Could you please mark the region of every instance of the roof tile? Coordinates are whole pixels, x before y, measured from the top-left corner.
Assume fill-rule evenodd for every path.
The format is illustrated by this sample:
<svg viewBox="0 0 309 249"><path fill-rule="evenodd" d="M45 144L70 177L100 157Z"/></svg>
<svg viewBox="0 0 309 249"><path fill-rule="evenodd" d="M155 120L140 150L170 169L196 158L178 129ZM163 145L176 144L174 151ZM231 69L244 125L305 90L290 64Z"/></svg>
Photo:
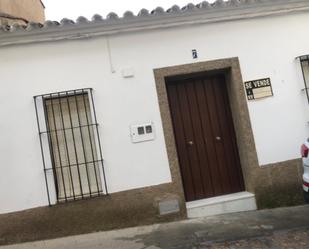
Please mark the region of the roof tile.
<svg viewBox="0 0 309 249"><path fill-rule="evenodd" d="M31 22L26 25L1 26L0 27L0 34L4 32L16 32L22 30L27 31L31 31L41 29L45 29L59 27L64 27L72 25L86 25L104 22L107 26L109 23L114 24L118 22L124 22L127 20L131 20L135 18L138 20L138 18L142 19L149 18L155 16L163 16L176 15L178 14L183 15L188 14L199 11L206 14L218 9L229 8L238 8L245 5L256 4L263 3L271 0L228 0L227 1L221 0L216 0L213 4L206 1L204 1L199 4L195 5L191 3L181 8L177 5L175 5L165 11L162 7L158 7L150 12L146 9L141 9L137 15L130 11L126 11L122 17L119 17L116 13L112 12L108 14L106 18L104 18L100 15L97 14L93 16L91 20L89 20L85 17L81 16L75 21L66 18L62 19L60 23L53 21L46 21L43 25L36 23ZM272 0L273 2L278 0Z"/></svg>

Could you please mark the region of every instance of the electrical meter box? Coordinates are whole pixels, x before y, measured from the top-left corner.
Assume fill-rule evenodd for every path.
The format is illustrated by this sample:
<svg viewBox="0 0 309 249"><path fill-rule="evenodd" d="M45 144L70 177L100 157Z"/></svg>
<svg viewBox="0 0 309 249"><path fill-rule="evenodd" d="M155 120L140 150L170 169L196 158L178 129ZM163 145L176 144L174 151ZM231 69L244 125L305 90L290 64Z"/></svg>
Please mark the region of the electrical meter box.
<svg viewBox="0 0 309 249"><path fill-rule="evenodd" d="M154 124L151 122L147 123L145 123L136 125L132 125L130 126L131 132L131 139L133 143L137 143L154 140L155 138Z"/></svg>

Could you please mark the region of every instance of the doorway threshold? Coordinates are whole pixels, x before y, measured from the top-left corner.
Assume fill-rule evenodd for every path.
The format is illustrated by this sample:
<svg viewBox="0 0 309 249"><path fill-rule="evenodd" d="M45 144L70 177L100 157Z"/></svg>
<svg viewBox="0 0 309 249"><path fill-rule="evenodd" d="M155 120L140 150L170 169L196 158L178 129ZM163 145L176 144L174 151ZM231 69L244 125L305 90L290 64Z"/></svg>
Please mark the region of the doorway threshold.
<svg viewBox="0 0 309 249"><path fill-rule="evenodd" d="M205 217L223 214L248 211L256 210L257 208L255 196L254 194L247 192L239 192L236 193L220 196L199 200L186 203L188 218L196 218Z"/></svg>

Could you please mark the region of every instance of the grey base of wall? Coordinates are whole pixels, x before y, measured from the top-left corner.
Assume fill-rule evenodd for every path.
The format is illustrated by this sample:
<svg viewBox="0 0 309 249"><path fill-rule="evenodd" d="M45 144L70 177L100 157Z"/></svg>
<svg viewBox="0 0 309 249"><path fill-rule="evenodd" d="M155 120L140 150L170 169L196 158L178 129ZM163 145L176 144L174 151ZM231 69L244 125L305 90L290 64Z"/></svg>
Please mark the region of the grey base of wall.
<svg viewBox="0 0 309 249"><path fill-rule="evenodd" d="M289 185L291 186L285 186L269 188L261 188L256 194L258 209L265 209L270 208L283 207L301 205L305 204L304 199L303 191L301 186Z"/></svg>
<svg viewBox="0 0 309 249"><path fill-rule="evenodd" d="M10 214L0 215L0 245L47 239L114 229L164 222L174 221L186 218L186 211L181 187L177 184L164 184L158 186L122 192L99 198L80 201L48 207L38 208ZM302 169L301 160L298 159L269 165L258 168L251 172L253 175L250 180L250 184L256 195L257 202L259 209L283 206L290 206L304 203L302 187ZM159 215L159 203L166 200L175 200L176 198L179 202L180 206L180 212L167 215Z"/></svg>
<svg viewBox="0 0 309 249"><path fill-rule="evenodd" d="M259 209L271 208L288 206L299 205L304 204L304 201L302 185L302 180L303 168L301 159L297 159L263 166L254 172L255 178L253 182L257 203Z"/></svg>
<svg viewBox="0 0 309 249"><path fill-rule="evenodd" d="M186 212L183 198L179 195L175 194L176 190L174 184L166 184L152 187L118 193L103 197L57 205L52 207L37 208L25 211L8 214L0 215L0 245L47 239L94 232L156 223L172 221L183 219L186 217ZM161 200L177 199L180 204L180 212L163 216L159 215L159 210L158 205Z"/></svg>

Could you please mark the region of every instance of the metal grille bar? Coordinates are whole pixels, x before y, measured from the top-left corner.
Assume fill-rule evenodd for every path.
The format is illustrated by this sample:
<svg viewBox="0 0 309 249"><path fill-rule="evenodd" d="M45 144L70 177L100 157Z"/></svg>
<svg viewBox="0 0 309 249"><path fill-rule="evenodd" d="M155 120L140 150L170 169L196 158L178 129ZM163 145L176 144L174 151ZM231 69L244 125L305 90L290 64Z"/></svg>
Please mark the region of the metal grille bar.
<svg viewBox="0 0 309 249"><path fill-rule="evenodd" d="M59 202L65 202L104 195L108 194L106 179L97 120L92 88L81 89L45 94L34 96L35 107L40 143L47 195L49 206Z"/></svg>
<svg viewBox="0 0 309 249"><path fill-rule="evenodd" d="M305 88L303 89L306 93L308 102L309 102L309 55L304 55L297 58L299 58L302 70L303 77L305 85Z"/></svg>

